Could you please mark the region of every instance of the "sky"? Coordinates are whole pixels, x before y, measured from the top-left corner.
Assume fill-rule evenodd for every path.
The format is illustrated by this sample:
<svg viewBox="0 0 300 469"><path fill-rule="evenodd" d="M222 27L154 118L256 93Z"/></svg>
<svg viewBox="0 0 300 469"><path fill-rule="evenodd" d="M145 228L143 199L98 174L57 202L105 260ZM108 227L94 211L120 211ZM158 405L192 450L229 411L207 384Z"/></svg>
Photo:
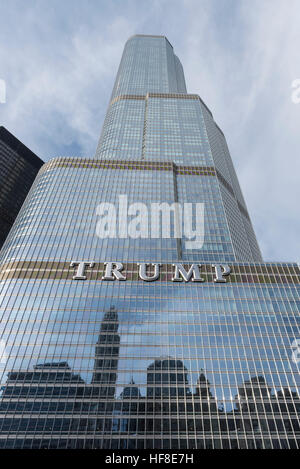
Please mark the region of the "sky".
<svg viewBox="0 0 300 469"><path fill-rule="evenodd" d="M293 81L300 78L299 46L300 42L300 0L63 0L0 0L0 81L4 79L6 86L6 103L0 103L0 123L45 161L55 156L79 156L92 157L95 151L124 45L129 36L136 34L166 35L184 67L188 93L198 93L211 110L217 123L224 131L263 256L266 261L298 262L300 223L299 211L300 191L299 185L300 167L300 104L292 101Z"/></svg>

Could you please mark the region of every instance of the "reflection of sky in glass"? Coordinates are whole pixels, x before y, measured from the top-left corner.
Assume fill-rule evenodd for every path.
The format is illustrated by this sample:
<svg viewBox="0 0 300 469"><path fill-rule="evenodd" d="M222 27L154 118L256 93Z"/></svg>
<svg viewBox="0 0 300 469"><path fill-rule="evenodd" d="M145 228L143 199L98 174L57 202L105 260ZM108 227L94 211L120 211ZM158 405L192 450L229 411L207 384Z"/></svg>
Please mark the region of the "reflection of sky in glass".
<svg viewBox="0 0 300 469"><path fill-rule="evenodd" d="M37 364L66 361L73 372L79 374L86 384L91 384L95 359L95 349L105 312L113 305L117 312L118 320L117 334L120 338L117 361L117 372L114 384L116 397L119 398L125 388L132 380L139 389L142 396L146 397L147 371L148 367L163 356L181 360L186 368L188 386L190 393L195 393L198 378L203 372L210 383L210 391L218 402L224 402L227 412L233 407L242 383L254 376L264 376L273 394L284 387L295 389L299 386L299 374L294 372L297 365L292 362L290 345L298 330L299 318L293 311L297 296L295 288L287 290L273 286L261 287L242 285L186 285L162 284L158 282L151 284L130 282L106 284L99 288L99 283L67 283L74 296L65 296L64 289L57 290L55 282L34 284L29 296L25 287L31 283L25 280L17 296L8 298L6 288L1 296L2 304L8 301L12 304L12 312L9 316L11 324L15 318L19 326L13 336L4 331L1 340L5 340L8 356L2 382L5 386L8 371L19 369L30 370ZM46 291L49 295L47 303L41 305ZM286 309L286 313L274 313L279 307ZM30 304L30 322L26 311ZM25 291L27 295L19 295Z"/></svg>

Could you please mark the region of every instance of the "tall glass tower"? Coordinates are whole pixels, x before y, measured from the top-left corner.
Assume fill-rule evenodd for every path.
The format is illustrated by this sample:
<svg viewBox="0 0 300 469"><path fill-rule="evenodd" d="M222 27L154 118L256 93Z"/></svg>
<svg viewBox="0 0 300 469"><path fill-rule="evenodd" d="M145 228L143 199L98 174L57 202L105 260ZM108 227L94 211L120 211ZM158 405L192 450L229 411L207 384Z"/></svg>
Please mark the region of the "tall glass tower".
<svg viewBox="0 0 300 469"><path fill-rule="evenodd" d="M300 270L297 264L263 263L253 228L225 140L210 111L198 95L187 93L182 65L166 37L135 35L126 43L96 153L94 158L54 158L42 167L0 254L1 373L0 422L0 448L21 448L190 449L197 448L297 448L299 444L300 282ZM169 231L164 231L165 221L169 221Z"/></svg>

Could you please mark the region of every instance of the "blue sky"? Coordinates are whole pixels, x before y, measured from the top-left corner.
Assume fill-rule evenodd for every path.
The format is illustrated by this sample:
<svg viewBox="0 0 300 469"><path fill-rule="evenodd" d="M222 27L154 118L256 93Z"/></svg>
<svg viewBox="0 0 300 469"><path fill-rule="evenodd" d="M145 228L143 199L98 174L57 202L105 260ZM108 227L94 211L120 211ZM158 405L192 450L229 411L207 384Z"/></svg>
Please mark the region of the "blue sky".
<svg viewBox="0 0 300 469"><path fill-rule="evenodd" d="M7 91L6 104L0 104L0 124L6 127L45 161L54 156L92 156L95 150L125 41L132 33L167 35L184 67L188 92L199 94L213 112L216 121L224 131L264 258L271 261L299 261L300 141L300 105L291 102L292 81L300 77L299 45L300 41L300 0L63 0L0 0L0 78L6 81Z"/></svg>

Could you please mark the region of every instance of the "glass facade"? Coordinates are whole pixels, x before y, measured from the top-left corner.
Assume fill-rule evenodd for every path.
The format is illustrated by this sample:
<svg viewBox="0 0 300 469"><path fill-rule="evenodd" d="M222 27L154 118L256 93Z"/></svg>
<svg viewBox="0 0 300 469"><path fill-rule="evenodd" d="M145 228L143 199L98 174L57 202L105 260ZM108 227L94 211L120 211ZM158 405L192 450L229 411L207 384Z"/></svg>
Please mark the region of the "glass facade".
<svg viewBox="0 0 300 469"><path fill-rule="evenodd" d="M139 35L129 39L126 44L95 158L55 158L43 166L1 252L0 277L1 353L0 448L13 448L198 449L205 448L298 448L300 415L298 350L300 299L300 270L297 264L263 263L260 252L224 137L206 106L198 96L187 94L182 67L165 37ZM204 243L201 249L189 249L185 239L118 236L103 238L97 236L98 204L105 202L118 204L120 194L127 196L128 203L204 203ZM202 280L181 277L174 282L176 264L188 270L197 262ZM107 262L123 263L122 277L107 280ZM139 263L149 263L147 276L155 275L153 263L162 264L156 281L143 281ZM85 269L78 276L79 262L85 262ZM218 279L217 264L225 275ZM226 264L231 272L225 276Z"/></svg>

